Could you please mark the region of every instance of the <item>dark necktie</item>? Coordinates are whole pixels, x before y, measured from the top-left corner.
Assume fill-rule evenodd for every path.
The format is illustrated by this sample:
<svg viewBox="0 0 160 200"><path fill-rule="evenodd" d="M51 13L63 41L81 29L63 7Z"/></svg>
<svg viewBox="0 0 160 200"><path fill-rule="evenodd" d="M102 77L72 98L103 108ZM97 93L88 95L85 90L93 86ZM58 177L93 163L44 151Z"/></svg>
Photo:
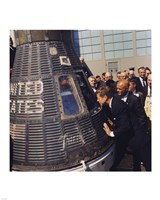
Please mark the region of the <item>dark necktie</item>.
<svg viewBox="0 0 160 200"><path fill-rule="evenodd" d="M145 78L142 78L143 86L144 88L146 85Z"/></svg>

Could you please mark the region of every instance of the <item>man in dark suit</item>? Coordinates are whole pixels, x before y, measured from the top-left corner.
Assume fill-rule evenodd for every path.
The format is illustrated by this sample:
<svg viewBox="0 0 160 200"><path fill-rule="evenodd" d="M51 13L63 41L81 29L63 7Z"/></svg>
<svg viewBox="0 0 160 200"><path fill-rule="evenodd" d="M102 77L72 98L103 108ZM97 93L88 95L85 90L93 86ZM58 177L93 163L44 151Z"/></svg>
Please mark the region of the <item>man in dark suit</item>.
<svg viewBox="0 0 160 200"><path fill-rule="evenodd" d="M122 80L118 82L117 87L117 94L120 98L122 100L128 105L129 116L131 124L133 137L130 140L128 144L127 150L133 154L133 157L134 171L140 171L141 169L141 162L143 162L147 171L151 171L151 145L149 135L147 135L147 118L143 107L141 103L139 98L128 91L129 87L129 82L126 80Z"/></svg>
<svg viewBox="0 0 160 200"><path fill-rule="evenodd" d="M111 170L114 171L115 171L117 166L120 162L124 155L126 146L130 137L130 124L128 116L127 106L124 102L119 99L115 97L113 97L114 94L110 87L105 86L100 88L96 91L97 99L97 100L101 105L105 104L109 106L111 113L111 119L108 119L109 125L108 123L104 123L104 129L108 137L115 137L116 141L116 153L114 165L113 165Z"/></svg>
<svg viewBox="0 0 160 200"><path fill-rule="evenodd" d="M133 77L128 79L129 83L129 91L131 91L135 96L139 97L142 105L143 107L144 101L143 93L139 91L137 93L136 88L136 77Z"/></svg>
<svg viewBox="0 0 160 200"><path fill-rule="evenodd" d="M136 78L136 91L138 92L142 92L144 97L144 101L143 104L144 106L145 99L147 95L147 83L146 72L145 67L141 66L143 67L141 67L138 69L139 77Z"/></svg>

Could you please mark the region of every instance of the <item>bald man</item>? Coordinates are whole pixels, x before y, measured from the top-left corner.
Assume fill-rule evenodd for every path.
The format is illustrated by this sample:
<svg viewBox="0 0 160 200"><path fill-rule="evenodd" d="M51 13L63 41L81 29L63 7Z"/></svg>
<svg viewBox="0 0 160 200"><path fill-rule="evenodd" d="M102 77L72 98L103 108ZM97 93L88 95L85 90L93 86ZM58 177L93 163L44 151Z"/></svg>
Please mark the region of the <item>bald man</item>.
<svg viewBox="0 0 160 200"><path fill-rule="evenodd" d="M151 171L151 161L150 142L149 138L147 134L147 118L143 107L141 103L139 98L129 91L129 84L128 80L120 80L117 84L117 94L121 100L123 100L128 106L129 116L131 124L132 130L132 134L133 136L129 142L128 146L127 148L129 152L132 152L133 156L133 166L134 171L141 171L141 162L143 161L144 164L147 171Z"/></svg>

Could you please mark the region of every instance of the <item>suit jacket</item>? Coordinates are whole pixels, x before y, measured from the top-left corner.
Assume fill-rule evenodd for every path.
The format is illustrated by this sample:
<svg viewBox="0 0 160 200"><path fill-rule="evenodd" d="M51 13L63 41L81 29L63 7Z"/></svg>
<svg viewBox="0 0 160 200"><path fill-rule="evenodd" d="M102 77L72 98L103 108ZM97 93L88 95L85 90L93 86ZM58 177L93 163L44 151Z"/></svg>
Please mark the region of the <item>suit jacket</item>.
<svg viewBox="0 0 160 200"><path fill-rule="evenodd" d="M141 147L149 141L149 137L147 134L147 117L145 113L144 108L141 103L139 98L134 95L131 93L129 93L127 99L126 103L128 106L129 117L130 119L132 130L132 134L133 136L130 141L128 145L128 148L133 151L134 150L140 147Z"/></svg>
<svg viewBox="0 0 160 200"><path fill-rule="evenodd" d="M112 99L111 106L110 110L111 110L112 119L111 119L114 124L114 126L112 126L112 129L114 133L115 137L117 137L121 135L128 135L130 132L130 121L129 121L127 105L121 100L116 97L113 97Z"/></svg>
<svg viewBox="0 0 160 200"><path fill-rule="evenodd" d="M147 83L147 79L145 77L146 86L143 86L141 82L139 77L137 77L136 80L136 91L138 92L142 92L144 97L144 101L143 104L144 106L145 99L147 95L147 87L148 87Z"/></svg>

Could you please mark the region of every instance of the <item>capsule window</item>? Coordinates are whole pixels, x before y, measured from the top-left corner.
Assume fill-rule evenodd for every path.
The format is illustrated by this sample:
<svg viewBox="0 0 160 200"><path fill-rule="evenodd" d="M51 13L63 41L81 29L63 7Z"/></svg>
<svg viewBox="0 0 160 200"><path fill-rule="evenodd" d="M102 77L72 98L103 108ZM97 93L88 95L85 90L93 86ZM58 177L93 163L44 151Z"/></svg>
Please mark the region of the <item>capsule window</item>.
<svg viewBox="0 0 160 200"><path fill-rule="evenodd" d="M63 110L64 115L74 115L78 114L82 112L82 108L79 95L78 94L76 87L73 80L71 76L70 76L64 75L66 76L60 76L59 78L59 82L61 98L62 102Z"/></svg>

